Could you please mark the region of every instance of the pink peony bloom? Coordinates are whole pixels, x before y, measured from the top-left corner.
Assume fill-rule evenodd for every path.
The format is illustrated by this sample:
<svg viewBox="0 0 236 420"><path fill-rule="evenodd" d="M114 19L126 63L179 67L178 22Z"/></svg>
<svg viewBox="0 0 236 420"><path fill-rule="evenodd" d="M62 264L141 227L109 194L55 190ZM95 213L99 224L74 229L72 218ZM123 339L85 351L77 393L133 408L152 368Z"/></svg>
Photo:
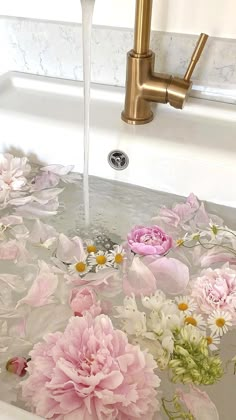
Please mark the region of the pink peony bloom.
<svg viewBox="0 0 236 420"><path fill-rule="evenodd" d="M230 268L228 264L219 269L212 270L211 267L203 272L203 276L197 278L192 287L192 295L196 300L201 311L210 314L214 310L218 309L230 312L236 319L236 270Z"/></svg>
<svg viewBox="0 0 236 420"><path fill-rule="evenodd" d="M72 317L64 332L59 332L47 335L41 343L36 344L30 354L32 359L28 366L29 377L21 383L24 398L35 413L47 419L59 420L68 419L105 420L129 420L146 418L152 420L155 411L159 408L156 388L160 383L160 379L153 373L156 366L154 359L149 353L141 351L139 347L129 344L126 334L119 330L114 330L110 319L105 314L94 318L88 313L85 317Z"/></svg>
<svg viewBox="0 0 236 420"><path fill-rule="evenodd" d="M11 154L5 153L7 154L0 154L0 188L15 191L19 190L27 184L26 176L31 172L31 168L26 157L22 158L13 157Z"/></svg>
<svg viewBox="0 0 236 420"><path fill-rule="evenodd" d="M188 394L181 389L177 389L177 394L180 399L186 406L196 420L219 420L219 415L216 407L207 394L196 387L192 385Z"/></svg>
<svg viewBox="0 0 236 420"><path fill-rule="evenodd" d="M101 314L102 310L100 304L100 302L96 300L96 296L94 291L87 287L83 287L85 288L78 289L74 288L72 289L69 301L70 306L76 316L82 316L87 312L89 312L94 317L100 314Z"/></svg>
<svg viewBox="0 0 236 420"><path fill-rule="evenodd" d="M134 227L128 235L127 240L128 238L128 244L131 250L135 253L142 255L163 255L167 253L171 249L173 245L173 241L171 237L166 234L162 229L155 225L150 227L138 226Z"/></svg>
<svg viewBox="0 0 236 420"><path fill-rule="evenodd" d="M13 373L21 377L25 376L26 375L27 361L25 358L21 357L16 357L9 359L6 365L6 370L11 373Z"/></svg>

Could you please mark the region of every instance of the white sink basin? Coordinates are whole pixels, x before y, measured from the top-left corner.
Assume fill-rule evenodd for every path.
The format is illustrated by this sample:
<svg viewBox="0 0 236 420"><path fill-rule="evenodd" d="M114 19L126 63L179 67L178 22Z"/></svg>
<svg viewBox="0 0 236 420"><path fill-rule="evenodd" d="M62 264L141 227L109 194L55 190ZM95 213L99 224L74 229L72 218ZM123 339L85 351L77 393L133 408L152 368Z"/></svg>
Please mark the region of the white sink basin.
<svg viewBox="0 0 236 420"><path fill-rule="evenodd" d="M236 200L234 182L236 178L236 106L197 99L190 99L184 110L180 111L165 105L158 105L157 114L152 123L141 126L130 126L121 121L120 116L123 107L124 89L120 88L100 86L92 86L92 105L90 158L90 175L113 179L180 195L187 196L191 190L202 199L236 208ZM0 151L11 151L15 154L28 154L33 160L49 163L75 164L78 171L83 172L83 87L81 83L11 72L0 77L0 113L1 135ZM129 167L123 171L115 171L108 165L107 158L109 152L114 149L121 149L127 153L130 159Z"/></svg>
<svg viewBox="0 0 236 420"><path fill-rule="evenodd" d="M18 408L0 401L0 419L3 420L38 420L42 419L41 417L34 415Z"/></svg>

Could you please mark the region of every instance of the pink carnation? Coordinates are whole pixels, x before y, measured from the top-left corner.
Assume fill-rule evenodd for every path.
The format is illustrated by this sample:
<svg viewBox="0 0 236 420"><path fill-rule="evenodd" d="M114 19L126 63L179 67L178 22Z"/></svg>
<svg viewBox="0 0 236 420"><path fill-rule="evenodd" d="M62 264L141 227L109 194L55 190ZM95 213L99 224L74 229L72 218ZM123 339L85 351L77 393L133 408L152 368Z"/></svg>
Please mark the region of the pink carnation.
<svg viewBox="0 0 236 420"><path fill-rule="evenodd" d="M173 241L171 237L165 233L162 229L155 225L150 227L138 226L134 227L128 235L127 240L128 238L128 244L132 251L138 254L143 255L163 255L167 253L171 249L173 245Z"/></svg>
<svg viewBox="0 0 236 420"><path fill-rule="evenodd" d="M71 294L69 302L71 308L76 316L82 316L88 311L90 312L92 316L96 316L101 314L102 310L100 304L100 302L96 300L96 296L94 291L87 287L83 287L85 288L78 289L74 288L71 292Z"/></svg>
<svg viewBox="0 0 236 420"><path fill-rule="evenodd" d="M196 298L200 310L206 313L210 313L214 310L221 309L219 310L229 311L236 319L236 271L232 269L227 265L219 269L212 270L211 268L204 271L204 275L196 280L193 285L192 296Z"/></svg>
<svg viewBox="0 0 236 420"><path fill-rule="evenodd" d="M44 338L44 342L36 344L31 352L31 360L28 367L29 376L27 380L22 382L23 397L31 407L35 413L47 419L60 420L75 419L98 420L113 420L152 419L154 412L158 409L157 392L155 388L159 386L160 380L155 374L156 363L149 353L141 351L139 347L129 344L126 334L119 330L114 330L110 319L105 314L94 318L88 313L85 317L72 317L69 322L64 333L60 332L49 334Z"/></svg>

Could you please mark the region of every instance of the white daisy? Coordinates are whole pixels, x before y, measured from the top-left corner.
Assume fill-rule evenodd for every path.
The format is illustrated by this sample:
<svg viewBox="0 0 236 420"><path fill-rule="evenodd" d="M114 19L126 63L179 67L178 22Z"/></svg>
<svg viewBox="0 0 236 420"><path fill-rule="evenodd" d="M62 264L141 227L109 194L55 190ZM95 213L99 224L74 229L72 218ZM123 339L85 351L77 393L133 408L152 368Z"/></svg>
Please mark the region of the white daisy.
<svg viewBox="0 0 236 420"><path fill-rule="evenodd" d="M224 311L218 310L214 310L212 314L209 316L208 321L209 328L211 329L212 333L221 336L226 333L227 333L228 329L228 327L232 326L232 317L230 313Z"/></svg>
<svg viewBox="0 0 236 420"><path fill-rule="evenodd" d="M185 325L191 325L200 329L201 330L205 330L206 326L206 324L202 316L202 315L193 313L185 317L184 321Z"/></svg>
<svg viewBox="0 0 236 420"><path fill-rule="evenodd" d="M107 267L111 267L112 265L109 258L109 253L108 251L104 252L103 251L99 251L95 254L96 253L91 253L88 258L88 262L90 269L95 268L95 271L98 272L98 271Z"/></svg>
<svg viewBox="0 0 236 420"><path fill-rule="evenodd" d="M194 300L191 296L179 296L175 298L176 303L179 310L180 311L187 315L190 314L196 310L197 306L196 302Z"/></svg>
<svg viewBox="0 0 236 420"><path fill-rule="evenodd" d="M218 346L220 343L220 337L216 335L211 333L210 335L206 335L206 337L205 337L207 341L208 347L213 351L218 350Z"/></svg>
<svg viewBox="0 0 236 420"><path fill-rule="evenodd" d="M86 242L85 240L86 250L86 251L88 254L95 253L97 252L97 248L93 240L87 240Z"/></svg>
<svg viewBox="0 0 236 420"><path fill-rule="evenodd" d="M119 268L122 263L123 263L125 255L125 250L120 245L116 245L113 250L110 250L110 252L109 259L112 264L115 268Z"/></svg>
<svg viewBox="0 0 236 420"><path fill-rule="evenodd" d="M76 274L82 276L88 273L90 270L91 269L89 265L87 264L86 259L80 261L75 258L75 263L70 264L68 268L68 270L71 275Z"/></svg>

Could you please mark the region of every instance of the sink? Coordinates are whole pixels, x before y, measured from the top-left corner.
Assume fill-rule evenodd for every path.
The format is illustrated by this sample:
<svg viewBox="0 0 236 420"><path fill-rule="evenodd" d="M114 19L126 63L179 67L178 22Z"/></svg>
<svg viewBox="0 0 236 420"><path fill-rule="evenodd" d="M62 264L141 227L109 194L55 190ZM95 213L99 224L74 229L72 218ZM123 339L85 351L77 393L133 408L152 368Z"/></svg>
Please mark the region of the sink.
<svg viewBox="0 0 236 420"><path fill-rule="evenodd" d="M32 414L13 406L2 401L0 401L0 416L1 420L39 420L43 418Z"/></svg>
<svg viewBox="0 0 236 420"><path fill-rule="evenodd" d="M109 179L116 180L178 195L187 196L191 190L201 199L236 208L236 200L232 180L236 178L235 160L236 156L236 106L200 99L190 98L183 111L159 104L154 110L157 114L153 122L143 126L130 126L121 121L120 114L123 108L124 96L124 88L96 85L92 85L90 163L90 174ZM0 110L1 136L0 151L10 151L14 154L29 155L32 161L43 163L75 164L75 169L81 173L83 169L83 83L14 72L9 72L0 77ZM127 153L130 163L125 171L116 171L109 166L107 156L115 148Z"/></svg>

